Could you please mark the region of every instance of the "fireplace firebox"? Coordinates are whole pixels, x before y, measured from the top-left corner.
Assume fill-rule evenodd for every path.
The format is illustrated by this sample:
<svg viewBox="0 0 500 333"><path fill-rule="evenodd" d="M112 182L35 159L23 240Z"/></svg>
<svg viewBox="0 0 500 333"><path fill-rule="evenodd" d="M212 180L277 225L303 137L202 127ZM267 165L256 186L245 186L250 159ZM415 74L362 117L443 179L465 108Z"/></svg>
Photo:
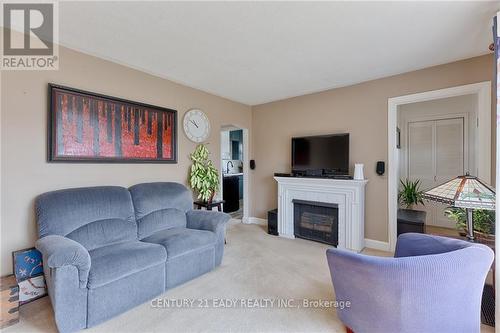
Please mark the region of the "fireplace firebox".
<svg viewBox="0 0 500 333"><path fill-rule="evenodd" d="M338 245L338 204L292 199L294 210L294 233L296 237L320 242L336 246Z"/></svg>

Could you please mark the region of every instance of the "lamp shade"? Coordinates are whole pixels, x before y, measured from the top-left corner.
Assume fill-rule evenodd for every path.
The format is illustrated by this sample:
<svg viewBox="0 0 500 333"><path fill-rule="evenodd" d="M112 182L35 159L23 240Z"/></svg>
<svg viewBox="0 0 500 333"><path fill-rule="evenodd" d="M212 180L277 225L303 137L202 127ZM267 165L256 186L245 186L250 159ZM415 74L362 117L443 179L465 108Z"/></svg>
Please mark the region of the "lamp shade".
<svg viewBox="0 0 500 333"><path fill-rule="evenodd" d="M482 209L495 210L495 190L477 178L468 174L463 176L459 176L443 184L429 190L425 191L423 195L426 200L434 201L461 208Z"/></svg>

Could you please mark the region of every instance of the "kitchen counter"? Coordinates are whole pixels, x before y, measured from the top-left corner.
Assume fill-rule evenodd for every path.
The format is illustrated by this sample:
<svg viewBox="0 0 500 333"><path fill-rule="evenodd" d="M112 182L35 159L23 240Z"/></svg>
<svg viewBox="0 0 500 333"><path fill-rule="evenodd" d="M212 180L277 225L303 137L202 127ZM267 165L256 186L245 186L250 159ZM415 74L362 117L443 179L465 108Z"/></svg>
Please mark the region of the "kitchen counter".
<svg viewBox="0 0 500 333"><path fill-rule="evenodd" d="M225 173L224 172L223 177L230 177L237 176L241 176L244 174L242 173Z"/></svg>

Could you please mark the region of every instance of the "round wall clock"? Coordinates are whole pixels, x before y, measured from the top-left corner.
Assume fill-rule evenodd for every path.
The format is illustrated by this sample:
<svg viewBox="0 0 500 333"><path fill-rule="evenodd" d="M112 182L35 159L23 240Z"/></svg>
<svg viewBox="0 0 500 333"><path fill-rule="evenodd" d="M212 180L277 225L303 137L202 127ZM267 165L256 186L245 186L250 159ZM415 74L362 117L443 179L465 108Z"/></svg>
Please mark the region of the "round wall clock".
<svg viewBox="0 0 500 333"><path fill-rule="evenodd" d="M199 143L206 141L210 134L210 123L208 118L204 112L198 109L192 109L187 112L184 117L183 124L184 131L186 135L191 141Z"/></svg>

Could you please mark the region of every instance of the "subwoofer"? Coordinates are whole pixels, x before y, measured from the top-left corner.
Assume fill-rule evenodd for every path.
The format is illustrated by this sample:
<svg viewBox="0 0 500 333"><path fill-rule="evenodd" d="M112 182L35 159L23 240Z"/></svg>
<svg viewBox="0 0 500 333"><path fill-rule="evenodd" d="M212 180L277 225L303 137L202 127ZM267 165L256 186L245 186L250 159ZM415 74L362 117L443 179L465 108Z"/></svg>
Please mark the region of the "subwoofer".
<svg viewBox="0 0 500 333"><path fill-rule="evenodd" d="M275 209L268 212L268 234L274 235L278 236L277 217L278 211L279 210Z"/></svg>

